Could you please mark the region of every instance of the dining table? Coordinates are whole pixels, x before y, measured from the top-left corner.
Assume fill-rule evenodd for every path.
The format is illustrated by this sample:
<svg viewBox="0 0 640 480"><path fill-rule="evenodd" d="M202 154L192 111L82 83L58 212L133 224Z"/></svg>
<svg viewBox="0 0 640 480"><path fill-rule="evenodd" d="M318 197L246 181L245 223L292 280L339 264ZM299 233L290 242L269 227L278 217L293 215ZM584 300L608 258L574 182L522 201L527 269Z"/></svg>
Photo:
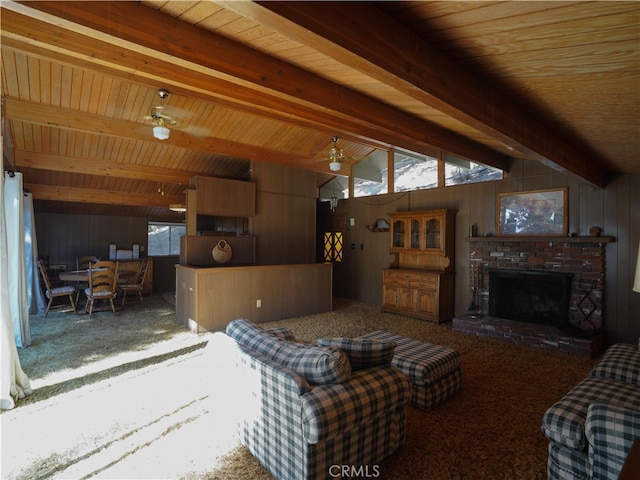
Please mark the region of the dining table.
<svg viewBox="0 0 640 480"><path fill-rule="evenodd" d="M58 277L63 281L70 282L89 282L89 269L82 269L80 270L64 271L59 273ZM135 275L138 272L131 270L118 270L118 281L122 278L128 278Z"/></svg>
<svg viewBox="0 0 640 480"><path fill-rule="evenodd" d="M89 281L89 269L83 269L79 270L76 270L60 272L58 276L60 280L67 282L71 282L80 283ZM138 272L131 270L118 270L118 281L134 276ZM87 313L85 309L78 309L76 304L76 313L82 314ZM78 302L79 298L79 291L75 301Z"/></svg>

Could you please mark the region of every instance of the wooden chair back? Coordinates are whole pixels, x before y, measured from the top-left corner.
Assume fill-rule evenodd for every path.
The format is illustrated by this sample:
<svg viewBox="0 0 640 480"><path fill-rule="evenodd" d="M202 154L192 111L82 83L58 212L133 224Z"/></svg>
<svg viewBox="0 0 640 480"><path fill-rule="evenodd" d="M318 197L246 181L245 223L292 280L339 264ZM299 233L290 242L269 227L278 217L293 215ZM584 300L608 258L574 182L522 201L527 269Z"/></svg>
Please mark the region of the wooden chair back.
<svg viewBox="0 0 640 480"><path fill-rule="evenodd" d="M123 292L122 299L122 306L124 306L126 299L127 292L136 292L139 298L142 305L144 305L144 300L142 296L142 292L144 288L144 283L146 278L150 260L149 257L146 257L141 260L139 270L133 282L125 282L120 286Z"/></svg>
<svg viewBox="0 0 640 480"><path fill-rule="evenodd" d="M50 292L52 289L52 285L50 279L48 275L48 268L44 260L39 258L38 262L38 266L41 277L44 284L47 292Z"/></svg>
<svg viewBox="0 0 640 480"><path fill-rule="evenodd" d="M80 256L82 257L77 257L76 262L76 269L79 270L84 270L89 268L90 264L95 263L101 261L95 256Z"/></svg>
<svg viewBox="0 0 640 480"><path fill-rule="evenodd" d="M45 295L49 300L46 308L45 317L47 316L51 308L53 302L55 298L67 296L73 309L75 312L77 302L73 299L76 295L76 290L75 286L62 286L54 288L48 274L48 268L47 264L43 259L39 259L37 263L41 278L45 286Z"/></svg>
<svg viewBox="0 0 640 480"><path fill-rule="evenodd" d="M146 277L148 269L149 263L149 257L146 257L141 260L140 268L137 275L135 283L141 286L141 288L144 284Z"/></svg>
<svg viewBox="0 0 640 480"><path fill-rule="evenodd" d="M118 262L108 261L97 261L97 262L89 264L89 289L92 296L98 296L107 295L107 292L111 292L114 296L117 290L118 266Z"/></svg>

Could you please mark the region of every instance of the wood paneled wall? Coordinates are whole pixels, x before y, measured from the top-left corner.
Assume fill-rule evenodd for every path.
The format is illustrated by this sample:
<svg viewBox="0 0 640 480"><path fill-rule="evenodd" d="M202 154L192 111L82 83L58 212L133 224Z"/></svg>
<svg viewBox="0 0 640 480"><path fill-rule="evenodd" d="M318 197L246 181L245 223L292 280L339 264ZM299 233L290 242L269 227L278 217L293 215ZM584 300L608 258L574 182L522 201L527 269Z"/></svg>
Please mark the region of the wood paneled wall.
<svg viewBox="0 0 640 480"><path fill-rule="evenodd" d="M314 172L290 167L256 162L253 167L252 180L256 182L257 188L256 213L251 231L256 238L256 265L263 265L315 263L316 207L316 198L317 192Z"/></svg>
<svg viewBox="0 0 640 480"><path fill-rule="evenodd" d="M110 243L115 243L119 249L130 249L135 242L141 246L141 255L146 254L148 229L146 219L138 217L75 215L44 213L35 212L35 219L38 250L39 254L49 256L51 264L65 264L68 270L76 269L76 256L94 255L100 258L108 258L108 247Z"/></svg>
<svg viewBox="0 0 640 480"><path fill-rule="evenodd" d="M616 241L607 245L606 292L604 319L606 344L621 341L636 343L640 334L640 294L631 291L640 234L640 175L618 175L612 178L605 189L595 189L579 182L571 176L556 172L538 163L516 160L507 179L499 181L344 200L340 201L336 212L355 219L355 226L346 229L344 266L335 269L341 273L334 278L336 294L356 299L370 304L381 305L382 269L389 266L389 234L370 232L365 226L374 222L378 218L388 218L386 214L394 211L445 208L456 210L456 280L455 315L464 315L468 307L469 244L463 240L468 234L470 225L476 224L479 235L495 234L496 197L498 193L569 186L569 231L586 236L591 226L603 227L603 234L615 237ZM318 208L329 208L325 202Z"/></svg>

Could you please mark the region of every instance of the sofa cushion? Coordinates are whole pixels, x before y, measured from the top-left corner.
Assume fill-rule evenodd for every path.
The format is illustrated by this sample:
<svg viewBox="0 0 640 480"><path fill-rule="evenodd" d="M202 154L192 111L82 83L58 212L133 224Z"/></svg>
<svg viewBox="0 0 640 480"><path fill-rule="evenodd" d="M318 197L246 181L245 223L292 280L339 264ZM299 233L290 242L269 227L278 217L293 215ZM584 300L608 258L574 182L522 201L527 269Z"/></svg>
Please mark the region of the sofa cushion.
<svg viewBox="0 0 640 480"><path fill-rule="evenodd" d="M599 377L612 379L635 385L640 385L640 352L634 345L619 343L613 345L607 349L602 358L589 374L590 377Z"/></svg>
<svg viewBox="0 0 640 480"><path fill-rule="evenodd" d="M347 355L342 351L333 347L320 347L310 344L299 343L281 340L270 334L263 328L246 319L235 319L227 325L226 333L246 349L257 352L267 358L292 370L306 379L310 384L319 385L330 383L341 383L347 381L351 374L351 367Z"/></svg>
<svg viewBox="0 0 640 480"><path fill-rule="evenodd" d="M322 338L317 340L317 345L325 347L334 347L338 348L346 353L348 357L353 371L359 370L376 366L390 365L397 344L393 341L376 339L354 338Z"/></svg>
<svg viewBox="0 0 640 480"><path fill-rule="evenodd" d="M546 437L550 440L568 447L580 450L586 447L585 424L589 405L593 403L607 403L640 410L640 391L637 386L605 378L593 377L588 377L578 384L560 400L552 405L543 415L542 429Z"/></svg>

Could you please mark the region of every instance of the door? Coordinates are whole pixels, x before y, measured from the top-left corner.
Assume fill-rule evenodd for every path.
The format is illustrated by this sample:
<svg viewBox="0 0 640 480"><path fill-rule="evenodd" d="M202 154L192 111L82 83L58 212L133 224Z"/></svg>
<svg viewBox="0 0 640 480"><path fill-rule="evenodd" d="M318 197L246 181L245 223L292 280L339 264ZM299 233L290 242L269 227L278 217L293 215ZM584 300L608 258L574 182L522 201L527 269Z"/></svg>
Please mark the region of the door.
<svg viewBox="0 0 640 480"><path fill-rule="evenodd" d="M416 302L416 309L418 314L427 318L437 320L438 316L438 294L436 291L422 290L418 289L416 292L417 301Z"/></svg>

